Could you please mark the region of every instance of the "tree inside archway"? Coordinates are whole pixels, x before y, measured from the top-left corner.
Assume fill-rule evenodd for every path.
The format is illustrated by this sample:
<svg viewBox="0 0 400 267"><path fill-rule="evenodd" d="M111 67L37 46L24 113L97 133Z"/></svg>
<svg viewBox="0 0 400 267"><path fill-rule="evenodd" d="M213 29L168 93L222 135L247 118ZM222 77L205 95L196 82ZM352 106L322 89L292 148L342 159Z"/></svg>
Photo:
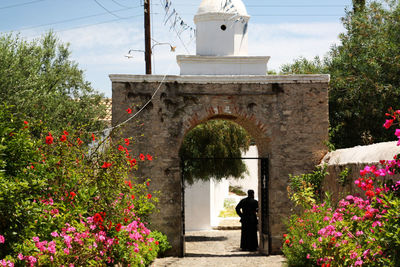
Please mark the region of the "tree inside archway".
<svg viewBox="0 0 400 267"><path fill-rule="evenodd" d="M238 178L243 178L247 171L245 163L241 160L242 152L248 151L251 139L247 132L242 127L235 123L229 121L219 120L212 120L199 125L190 131L186 136L184 140L180 151L180 155L183 159L184 167L183 165L184 178L188 184L192 184L197 180L207 181L211 179L218 180L229 177Z"/></svg>

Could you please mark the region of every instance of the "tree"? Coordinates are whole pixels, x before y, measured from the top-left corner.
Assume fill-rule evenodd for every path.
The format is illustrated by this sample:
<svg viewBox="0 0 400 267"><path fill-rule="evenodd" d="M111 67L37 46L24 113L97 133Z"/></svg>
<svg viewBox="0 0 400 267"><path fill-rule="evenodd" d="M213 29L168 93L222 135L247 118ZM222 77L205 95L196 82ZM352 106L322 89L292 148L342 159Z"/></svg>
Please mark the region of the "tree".
<svg viewBox="0 0 400 267"><path fill-rule="evenodd" d="M218 180L228 177L243 178L247 170L246 166L241 159L242 153L249 149L250 141L250 137L244 129L235 123L221 120L212 120L197 126L188 133L184 140L180 151L180 155L183 159L184 167L184 178L190 184L197 180L208 180L212 178Z"/></svg>
<svg viewBox="0 0 400 267"><path fill-rule="evenodd" d="M306 73L310 70L314 73L329 73L331 76L329 102L330 120L330 140L337 148L348 147L385 141L393 140L392 136L386 132L382 126L385 119L383 115L390 107L396 107L400 101L400 6L398 0L388 1L384 4L374 1L364 7L363 12L354 12L348 11L343 21L346 32L339 36L341 42L338 46L333 46L321 65L318 61L308 61L300 59L290 66L284 66L283 70L287 72Z"/></svg>
<svg viewBox="0 0 400 267"><path fill-rule="evenodd" d="M83 126L89 131L100 129L104 123L100 120L105 117L106 111L104 103L104 96L94 91L89 82L85 81L83 71L79 69L77 64L69 59L70 53L68 46L60 43L51 31L39 39L28 42L22 39L17 35L6 35L0 36L0 100L3 104L12 105L13 111L23 114L26 120L40 120L51 130L56 132L68 125L77 128Z"/></svg>

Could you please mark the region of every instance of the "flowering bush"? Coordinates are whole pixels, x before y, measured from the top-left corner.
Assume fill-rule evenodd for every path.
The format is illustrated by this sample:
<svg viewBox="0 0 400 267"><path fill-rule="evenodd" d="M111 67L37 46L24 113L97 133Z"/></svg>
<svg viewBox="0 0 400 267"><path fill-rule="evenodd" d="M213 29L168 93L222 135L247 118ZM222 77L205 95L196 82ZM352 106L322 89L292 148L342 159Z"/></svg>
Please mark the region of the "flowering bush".
<svg viewBox="0 0 400 267"><path fill-rule="evenodd" d="M328 200L320 204L311 203L301 215L293 215L288 224L288 233L284 235L283 251L290 266L400 266L400 181L384 180L380 178L400 173L400 155L396 155L393 160L379 162L382 166L366 166L360 173L360 177L354 182L364 193L363 197L350 195L339 201L338 205L333 205ZM386 114L391 118L385 122L384 126L388 128L399 120L400 110ZM399 139L400 146L400 128L394 133Z"/></svg>
<svg viewBox="0 0 400 267"><path fill-rule="evenodd" d="M3 213L0 217L0 260L0 266L27 265L32 266L69 264L71 266L101 265L122 263L136 266L149 264L161 250L159 244L163 242L163 250L169 247L163 234L152 236L149 226L148 215L154 211L158 193L149 191L150 180L140 182L135 178L128 179L140 164L145 164L153 159L151 155L133 155L129 138L119 141L111 137L101 139L94 134L80 134L66 129L59 137L47 132L38 141L31 132L37 133L40 128L32 122L16 120L6 107L0 107L0 209ZM89 140L94 141L90 146L84 144Z"/></svg>

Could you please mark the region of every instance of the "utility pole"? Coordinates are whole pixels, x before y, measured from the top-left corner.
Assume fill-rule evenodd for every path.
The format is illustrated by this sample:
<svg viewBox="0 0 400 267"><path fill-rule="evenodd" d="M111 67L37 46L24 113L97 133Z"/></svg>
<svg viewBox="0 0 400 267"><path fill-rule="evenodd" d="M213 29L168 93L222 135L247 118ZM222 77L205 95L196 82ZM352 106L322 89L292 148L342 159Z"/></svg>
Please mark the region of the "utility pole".
<svg viewBox="0 0 400 267"><path fill-rule="evenodd" d="M144 15L145 45L145 58L146 70L146 74L152 74L151 58L152 54L151 41L151 36L150 15L150 0L144 0Z"/></svg>

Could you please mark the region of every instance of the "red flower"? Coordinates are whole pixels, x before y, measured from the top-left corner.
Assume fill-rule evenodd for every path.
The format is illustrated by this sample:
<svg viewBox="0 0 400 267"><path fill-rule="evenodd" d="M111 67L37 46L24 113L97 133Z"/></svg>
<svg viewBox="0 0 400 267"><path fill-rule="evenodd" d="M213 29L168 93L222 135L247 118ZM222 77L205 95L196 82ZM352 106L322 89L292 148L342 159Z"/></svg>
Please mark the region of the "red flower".
<svg viewBox="0 0 400 267"><path fill-rule="evenodd" d="M68 136L70 134L66 131L63 131L64 135Z"/></svg>
<svg viewBox="0 0 400 267"><path fill-rule="evenodd" d="M26 121L22 122L27 125L28 125L28 122Z"/></svg>
<svg viewBox="0 0 400 267"><path fill-rule="evenodd" d="M76 193L72 191L70 193L70 199L72 200L76 195Z"/></svg>
<svg viewBox="0 0 400 267"><path fill-rule="evenodd" d="M101 166L101 168L106 169L112 166L112 164L107 162L103 162L105 163Z"/></svg>
<svg viewBox="0 0 400 267"><path fill-rule="evenodd" d="M124 139L126 147L127 146L129 146L130 142L130 140L128 139Z"/></svg>
<svg viewBox="0 0 400 267"><path fill-rule="evenodd" d="M126 113L131 114L132 113L132 109L130 108L129 108L125 110L128 112Z"/></svg>
<svg viewBox="0 0 400 267"><path fill-rule="evenodd" d="M24 129L28 128L28 122L26 121L22 122L26 125L24 128Z"/></svg>
<svg viewBox="0 0 400 267"><path fill-rule="evenodd" d="M93 132L92 134L91 137L92 135L92 140L95 141L95 136Z"/></svg>
<svg viewBox="0 0 400 267"><path fill-rule="evenodd" d="M153 159L151 155L147 154L146 156L149 161L153 161L151 160Z"/></svg>
<svg viewBox="0 0 400 267"><path fill-rule="evenodd" d="M65 142L67 139L66 135L62 135L60 138L61 143L62 142Z"/></svg>
<svg viewBox="0 0 400 267"><path fill-rule="evenodd" d="M135 196L133 195L131 195L132 200L135 199Z"/></svg>
<svg viewBox="0 0 400 267"><path fill-rule="evenodd" d="M147 182L146 185L149 186L149 182Z"/></svg>
<svg viewBox="0 0 400 267"><path fill-rule="evenodd" d="M32 165L29 167L32 169L34 169L34 166Z"/></svg>
<svg viewBox="0 0 400 267"><path fill-rule="evenodd" d="M151 199L152 197L153 196L149 193L147 196L148 199Z"/></svg>
<svg viewBox="0 0 400 267"><path fill-rule="evenodd" d="M115 228L118 233L121 229L122 226L119 222L115 227Z"/></svg>
<svg viewBox="0 0 400 267"><path fill-rule="evenodd" d="M126 185L128 185L132 190L132 185L131 181L125 181Z"/></svg>
<svg viewBox="0 0 400 267"><path fill-rule="evenodd" d="M145 157L141 152L140 156L139 156L142 161L146 160L145 159Z"/></svg>
<svg viewBox="0 0 400 267"><path fill-rule="evenodd" d="M290 240L288 239L284 241L286 242L284 243L289 244L290 242Z"/></svg>
<svg viewBox="0 0 400 267"><path fill-rule="evenodd" d="M47 135L45 139L46 144L50 144L49 145L53 143L54 142L54 138L52 136L50 132L49 133L48 137Z"/></svg>
<svg viewBox="0 0 400 267"><path fill-rule="evenodd" d="M366 197L367 196L372 198L374 196L374 192L372 190L368 190L366 193Z"/></svg>
<svg viewBox="0 0 400 267"><path fill-rule="evenodd" d="M127 149L121 145L119 145L118 148L119 151L124 151Z"/></svg>
<svg viewBox="0 0 400 267"><path fill-rule="evenodd" d="M154 242L156 243L154 244L159 245L159 242L157 241Z"/></svg>
<svg viewBox="0 0 400 267"><path fill-rule="evenodd" d="M78 146L81 146L79 145L83 144L83 142L78 136L77 141Z"/></svg>
<svg viewBox="0 0 400 267"><path fill-rule="evenodd" d="M131 165L131 167L135 166L137 162L136 159L131 159L133 160L129 160L129 161Z"/></svg>
<svg viewBox="0 0 400 267"><path fill-rule="evenodd" d="M99 223L101 224L104 220L100 213L97 213L95 214L93 219L95 223Z"/></svg>

